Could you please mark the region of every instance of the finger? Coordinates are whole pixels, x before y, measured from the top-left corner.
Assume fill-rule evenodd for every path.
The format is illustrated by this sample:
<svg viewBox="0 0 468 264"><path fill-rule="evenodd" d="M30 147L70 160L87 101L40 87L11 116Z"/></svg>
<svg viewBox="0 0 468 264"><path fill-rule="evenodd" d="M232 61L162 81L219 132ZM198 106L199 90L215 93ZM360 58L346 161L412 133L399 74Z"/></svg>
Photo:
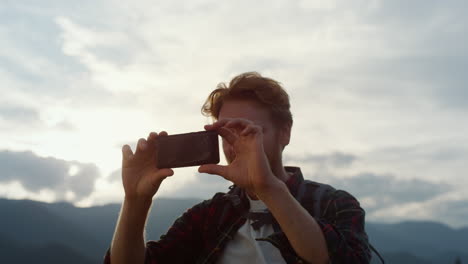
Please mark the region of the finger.
<svg viewBox="0 0 468 264"><path fill-rule="evenodd" d="M238 137L236 133L233 132L229 129L222 127L218 130L220 136L226 140L229 144L233 145L235 141L236 141Z"/></svg>
<svg viewBox="0 0 468 264"><path fill-rule="evenodd" d="M171 169L161 169L152 174L150 178L150 182L155 186L156 186L161 183L161 181L165 179L170 176L174 175L174 171Z"/></svg>
<svg viewBox="0 0 468 264"><path fill-rule="evenodd" d="M148 145L147 141L143 138L140 138L137 144L137 145L136 149L135 154L142 152L144 152L148 149Z"/></svg>
<svg viewBox="0 0 468 264"><path fill-rule="evenodd" d="M250 134L254 134L258 133L262 131L261 127L257 125L248 125L250 126L245 127L241 133L241 136L245 136Z"/></svg>
<svg viewBox="0 0 468 264"><path fill-rule="evenodd" d="M204 126L206 130L214 130L219 129L219 128L224 126L228 121L233 120L230 118L225 118L221 120L219 120L217 121L212 124L209 124Z"/></svg>
<svg viewBox="0 0 468 264"><path fill-rule="evenodd" d="M148 135L147 140L148 141L153 141L157 138L158 134L156 132L152 132Z"/></svg>
<svg viewBox="0 0 468 264"><path fill-rule="evenodd" d="M170 176L174 175L174 171L173 170L168 168L163 168L165 169L160 169L155 172L152 176L152 180L160 180Z"/></svg>
<svg viewBox="0 0 468 264"><path fill-rule="evenodd" d="M236 118L236 119L229 120L225 125L225 127L231 128L238 127L244 127L249 125L254 124L252 121L245 119L240 118Z"/></svg>
<svg viewBox="0 0 468 264"><path fill-rule="evenodd" d="M155 146L158 135L156 132L152 132L148 135L147 140L147 142L149 150L152 153L157 149L153 146Z"/></svg>
<svg viewBox="0 0 468 264"><path fill-rule="evenodd" d="M158 161L158 155L160 155L160 152L158 148L156 147L152 149L154 150L152 158L153 160ZM162 131L158 134L156 133L157 135L155 141L155 146L157 146L156 141L157 143L158 138L161 137L168 136L168 133L166 131ZM156 162L156 166L158 169L162 169L164 168L159 168L157 162Z"/></svg>
<svg viewBox="0 0 468 264"><path fill-rule="evenodd" d="M133 157L133 153L130 146L126 144L122 148L122 157L123 161L127 161L131 159Z"/></svg>
<svg viewBox="0 0 468 264"><path fill-rule="evenodd" d="M222 165L210 164L203 164L205 165L201 165L198 170L201 173L205 173L218 175L223 177L224 179L227 175L227 167Z"/></svg>

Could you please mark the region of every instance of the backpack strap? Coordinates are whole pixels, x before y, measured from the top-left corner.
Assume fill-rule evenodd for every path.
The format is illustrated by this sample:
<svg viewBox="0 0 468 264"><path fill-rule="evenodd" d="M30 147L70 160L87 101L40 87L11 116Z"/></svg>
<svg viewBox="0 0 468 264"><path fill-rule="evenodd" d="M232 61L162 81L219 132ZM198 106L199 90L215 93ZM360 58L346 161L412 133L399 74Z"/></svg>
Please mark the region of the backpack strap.
<svg viewBox="0 0 468 264"><path fill-rule="evenodd" d="M228 200L229 202L224 208L218 220L218 224L219 226L224 222L225 218L230 210L234 209L235 210L239 210L243 207L242 200L243 193L241 189L235 185L231 185L229 188L229 192L225 194L224 193L224 198Z"/></svg>
<svg viewBox="0 0 468 264"><path fill-rule="evenodd" d="M376 254L382 263L383 264L385 264L385 262L383 258L378 251L374 248L372 244L371 245L369 241L369 246L372 251Z"/></svg>

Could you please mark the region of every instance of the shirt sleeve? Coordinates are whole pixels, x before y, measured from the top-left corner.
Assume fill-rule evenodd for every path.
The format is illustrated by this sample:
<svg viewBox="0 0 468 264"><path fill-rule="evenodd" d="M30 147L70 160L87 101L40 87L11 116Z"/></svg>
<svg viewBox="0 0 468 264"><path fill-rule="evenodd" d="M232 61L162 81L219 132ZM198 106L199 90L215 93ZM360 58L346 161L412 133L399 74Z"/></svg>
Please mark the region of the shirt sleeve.
<svg viewBox="0 0 468 264"><path fill-rule="evenodd" d="M368 242L368 237L365 231L365 212L360 206L359 202L351 195L344 191L340 190L332 193L330 200L326 201L326 205L321 216L316 220L320 226L324 235L327 245L330 259L330 263L370 263L371 255Z"/></svg>
<svg viewBox="0 0 468 264"><path fill-rule="evenodd" d="M146 243L145 262L147 264L170 263L191 263L198 258L198 255L201 251L202 243L200 243L201 239L201 231L203 222L208 209L209 200L197 205L188 210L180 217L176 220L165 235L162 235L159 241L149 241ZM104 258L104 264L111 264L110 249L109 249Z"/></svg>

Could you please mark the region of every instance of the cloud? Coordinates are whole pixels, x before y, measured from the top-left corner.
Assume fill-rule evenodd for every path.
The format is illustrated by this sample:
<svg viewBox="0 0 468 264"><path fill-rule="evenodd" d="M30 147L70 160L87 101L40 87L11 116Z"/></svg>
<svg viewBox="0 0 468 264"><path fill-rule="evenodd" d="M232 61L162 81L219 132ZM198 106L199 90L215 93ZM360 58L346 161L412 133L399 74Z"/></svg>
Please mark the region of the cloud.
<svg viewBox="0 0 468 264"><path fill-rule="evenodd" d="M122 170L120 169L118 169L114 171L107 177L107 181L110 181L108 182L113 183L118 181L122 181Z"/></svg>
<svg viewBox="0 0 468 264"><path fill-rule="evenodd" d="M388 172L384 173L378 173L358 170L366 170L358 164L364 162L369 158L365 155L358 156L353 154L338 152L333 152L328 154L308 154L301 156L288 156L286 162L303 166L303 171L305 178L312 180L326 183L349 192L358 197L367 201L370 211L382 207L387 207L406 203L426 201L453 190L453 184L434 181L423 180L418 178L409 178L397 177ZM423 155L432 159L439 159L440 155L413 150L413 155ZM381 158L389 153L380 153ZM401 155L401 151L399 154L394 155Z"/></svg>
<svg viewBox="0 0 468 264"><path fill-rule="evenodd" d="M426 1L412 1L410 5L405 1L380 1L379 7L371 11L363 19L363 23L375 26L377 35L387 42L388 52L380 56L375 56L362 60L361 67L354 68L358 72L374 76L387 84L391 84L391 80L398 80L401 85L394 85L391 90L388 86L380 91L400 90L403 96L405 89L418 90L416 96L424 101L428 99L437 102L441 107L456 108L467 108L468 90L464 88L468 78L464 71L468 63L468 51L464 44L468 39L468 29L466 25L468 21L462 10L465 4L460 1L453 1L448 4L436 0ZM388 57L388 53L394 55Z"/></svg>
<svg viewBox="0 0 468 264"><path fill-rule="evenodd" d="M220 192L226 192L229 190L228 188L232 183L217 175L213 175L201 173L197 173L192 176L187 176L191 178L190 179L174 188L169 192L166 193L167 196L182 198L197 198L208 199L212 197L215 193Z"/></svg>
<svg viewBox="0 0 468 264"><path fill-rule="evenodd" d="M17 181L28 191L35 193L45 190L52 191L55 195L56 199L61 200L70 199L68 193L72 193L71 201L78 201L90 195L94 189L94 182L99 176L99 170L95 164L85 163L81 163L73 161L67 161L50 157L45 158L38 156L32 152L28 151L24 152L16 152L5 150L0 151L0 166L2 169L0 176L0 182L5 184Z"/></svg>
<svg viewBox="0 0 468 264"><path fill-rule="evenodd" d="M69 120L63 119L59 121L55 121L53 116L46 112L42 112L35 107L28 106L28 104L14 104L0 100L0 126L3 130L14 131L20 133L27 133L33 130L37 133L48 130L59 130L65 132L77 131L77 127ZM42 116L46 116L45 120Z"/></svg>
<svg viewBox="0 0 468 264"><path fill-rule="evenodd" d="M462 18L463 13L464 2L458 0L445 3L435 0L418 0L409 2L402 0L396 0L392 1L375 1L374 9L369 12L369 18L373 18L375 22L389 22L400 23L405 26L409 23L413 23L420 22L422 26L428 19L432 19L435 17L444 17L450 15L450 17L458 18Z"/></svg>
<svg viewBox="0 0 468 264"><path fill-rule="evenodd" d="M4 121L16 123L17 125L21 125L21 124L29 126L34 125L41 123L40 113L35 109L28 107L16 105L6 104L5 103L0 106L0 120L3 119Z"/></svg>
<svg viewBox="0 0 468 264"><path fill-rule="evenodd" d="M405 203L418 202L429 200L453 190L453 186L442 183L434 183L417 179L398 179L391 175L379 175L372 173L362 173L349 177L329 177L329 183L338 188L343 189L373 204L368 204L368 209L371 211L379 208L405 204Z"/></svg>
<svg viewBox="0 0 468 264"><path fill-rule="evenodd" d="M1 91L7 99L20 104L25 102L34 106L42 112L50 108L63 106L68 107L74 106L99 108L105 99L107 104L114 103L124 107L129 99L135 96L131 91L117 95L96 83L89 71L81 62L74 57L64 54L65 39L61 38L61 27L55 18L59 20L60 14L65 13L72 18L77 10L84 10L86 14L92 14L99 4L92 1L83 1L80 6L66 5L59 3L52 4L49 8L36 6L32 4L28 5L7 3L0 8L1 14L12 14L12 16L1 16L0 21L0 38L5 40L0 45L1 49L0 64L0 75L2 79ZM109 57L122 58L124 53L120 50ZM88 21L93 17L80 15L81 21ZM106 35L102 31L96 34ZM115 43L112 39L109 43Z"/></svg>
<svg viewBox="0 0 468 264"><path fill-rule="evenodd" d="M373 76L368 81L373 80L376 85L372 88L375 95L377 91L381 95L389 95L403 102L405 101L405 96L411 96L408 99L412 100L414 104L420 104L429 101L442 108L467 108L468 89L465 89L465 83L468 82L468 78L463 71L468 65L468 53L462 51L459 53L455 53L450 49L442 51L435 51L425 45L428 50L425 54L398 56L387 58L378 58L363 60L360 67L349 74L353 73L357 77L365 75ZM358 82L354 82L359 78L351 78L350 83L357 87ZM370 91L364 87L358 88L364 94ZM425 40L431 44L431 40ZM434 50L439 47L433 47Z"/></svg>
<svg viewBox="0 0 468 264"><path fill-rule="evenodd" d="M197 173L193 174L194 166L193 168L175 169L174 175L164 180L157 194L157 196L177 198L187 198L208 199L218 192L227 192L229 187L232 183L217 175L213 175L202 173ZM122 178L121 177L121 169L117 169L111 173L106 179L107 183L121 185Z"/></svg>
<svg viewBox="0 0 468 264"><path fill-rule="evenodd" d="M410 4L404 1L335 1L335 6L326 12L317 15L315 19L305 19L296 25L304 14L313 14L313 10L304 10L284 9L291 19L282 26L293 28L304 34L294 35L291 42L295 44L294 37L313 44L305 51L294 45L303 56L299 58L291 56L278 58L278 54L286 53L273 53L270 57L275 58L270 67L284 66L284 70L274 70L274 73L288 71L288 76L301 74L299 78L303 80L299 98L309 102L315 99L330 101L338 96L346 96L347 101L357 96L355 104L372 102L385 103L391 100L395 112L402 112L402 106L408 105L414 107L435 105L443 109L455 109L462 108L466 111L468 95L464 85L468 80L463 71L467 66L468 54L465 43L468 39L468 20L462 11L464 4L460 1L449 2L431 1L415 1Z"/></svg>
<svg viewBox="0 0 468 264"><path fill-rule="evenodd" d="M69 121L65 120L62 120L55 124L55 127L64 131L73 131L77 130L77 128L74 124Z"/></svg>
<svg viewBox="0 0 468 264"><path fill-rule="evenodd" d="M38 54L33 47L26 47L13 53L11 59L19 61L14 65L36 65L34 70L21 71L28 74L33 73L43 79L53 77L39 71L43 68L53 69L56 77L65 73L73 73L73 80L54 79L61 84L82 79L80 89L87 89L84 93L76 93L71 85L59 85L58 89L44 87L57 97L64 93L74 100L91 92L95 97L111 99L115 91L134 90L174 83L174 73L183 73L187 82L194 81L186 69L191 69L195 75L223 76L248 70L257 70L287 76L301 74L301 80L323 78L337 81L345 79L344 85L353 86L351 90L360 88L383 91L394 90L403 95L407 88L402 85L395 86L393 80L416 79L416 89L428 87L434 91L423 95L453 105L463 106L465 76L459 73L466 61L466 51L459 36L466 36L466 27L462 26L466 19L460 11L461 3L455 2L441 4L437 1L416 2L409 5L402 1L355 1L351 3L344 1L300 1L293 3L285 1L277 1L266 9L261 9L264 4L241 1L221 4L211 1L167 3L151 3L147 1L129 4L116 1L98 3L84 1L79 6L54 3L53 8L8 4L7 8L23 19L6 18L7 25L19 33L20 38L16 42L30 43L23 40L32 33L24 28L38 26L49 34L37 34L33 41L47 52L47 59L53 58L53 63L45 64L45 58L36 61ZM363 74L371 80L374 75L381 85L376 85L368 80L362 85ZM242 19L225 19L233 13L243 13ZM113 3L113 12L100 12L106 5ZM19 55L22 50L30 51L27 57ZM59 69L66 64L70 71L64 72ZM31 64L24 63L27 58L33 58ZM217 67L218 62L223 61L224 67ZM451 45L461 45L457 48L446 48ZM334 87L328 83L327 90ZM21 72L12 68L12 72ZM55 40L50 40L51 34Z"/></svg>
<svg viewBox="0 0 468 264"><path fill-rule="evenodd" d="M334 152L330 154L313 154L309 153L302 156L290 156L288 155L284 157L285 163L292 162L296 162L312 164L317 164L321 166L328 166L337 168L346 167L350 166L358 157L352 154L339 152Z"/></svg>
<svg viewBox="0 0 468 264"><path fill-rule="evenodd" d="M452 223L458 226L462 226L466 227L466 219L468 219L468 199L452 199L454 200L449 200L441 202L435 203L431 208L435 215L437 219L440 219L441 221L448 222Z"/></svg>
<svg viewBox="0 0 468 264"><path fill-rule="evenodd" d="M367 213L367 218L372 221L394 222L404 220L425 220L430 219L443 222L455 226L466 225L466 220L461 216L464 216L468 205L468 197L465 193L466 180L461 180L457 171L462 173L468 152L461 146L454 148L433 144L429 146L423 145L387 148L357 155L341 152L333 152L326 154L320 154L288 155L288 163L301 166L305 178L315 181L326 183L350 193L358 199ZM432 168L430 164L438 164L441 168ZM444 208L442 213L439 208Z"/></svg>

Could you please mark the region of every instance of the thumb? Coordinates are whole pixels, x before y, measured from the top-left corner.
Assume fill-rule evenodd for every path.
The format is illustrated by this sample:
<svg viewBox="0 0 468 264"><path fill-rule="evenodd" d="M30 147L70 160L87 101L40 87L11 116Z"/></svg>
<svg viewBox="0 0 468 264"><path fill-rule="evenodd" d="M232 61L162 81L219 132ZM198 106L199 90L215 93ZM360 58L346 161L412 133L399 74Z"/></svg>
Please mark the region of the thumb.
<svg viewBox="0 0 468 264"><path fill-rule="evenodd" d="M227 166L212 164L204 164L199 167L198 171L201 173L215 174L223 177L226 178L227 174Z"/></svg>
<svg viewBox="0 0 468 264"><path fill-rule="evenodd" d="M172 169L166 168L164 169L160 169L156 171L156 172L151 175L150 180L153 184L159 182L163 180L167 177L171 176L175 173L174 172Z"/></svg>

